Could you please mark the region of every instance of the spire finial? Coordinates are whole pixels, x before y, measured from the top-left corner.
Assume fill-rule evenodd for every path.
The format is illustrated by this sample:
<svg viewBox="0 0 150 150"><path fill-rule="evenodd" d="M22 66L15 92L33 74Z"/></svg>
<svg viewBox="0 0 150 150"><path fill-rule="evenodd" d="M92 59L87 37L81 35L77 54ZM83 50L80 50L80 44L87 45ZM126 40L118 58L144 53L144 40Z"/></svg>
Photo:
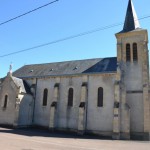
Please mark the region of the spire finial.
<svg viewBox="0 0 150 150"><path fill-rule="evenodd" d="M129 0L128 6L126 14L125 22L124 23L123 32L126 32L134 30L138 28L140 28L140 26L136 12L134 8L134 6L132 0Z"/></svg>
<svg viewBox="0 0 150 150"><path fill-rule="evenodd" d="M9 72L7 74L8 76L12 76L12 65L13 67L12 63L12 61L9 67Z"/></svg>
<svg viewBox="0 0 150 150"><path fill-rule="evenodd" d="M12 73L12 61L9 68L9 73Z"/></svg>

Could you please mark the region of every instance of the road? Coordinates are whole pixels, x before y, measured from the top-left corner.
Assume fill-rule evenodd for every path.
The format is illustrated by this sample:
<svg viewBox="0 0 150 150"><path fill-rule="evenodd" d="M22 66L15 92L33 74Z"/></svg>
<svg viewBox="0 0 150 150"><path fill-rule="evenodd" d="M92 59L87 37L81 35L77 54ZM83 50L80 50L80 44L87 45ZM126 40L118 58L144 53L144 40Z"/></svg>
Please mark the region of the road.
<svg viewBox="0 0 150 150"><path fill-rule="evenodd" d="M43 130L35 129L17 129L13 130L13 129L0 128L0 150L132 150L136 149L137 150L150 150L150 142L146 141L121 141L113 140L99 139L95 137L87 136L82 137L74 135L58 133L51 133L47 131Z"/></svg>

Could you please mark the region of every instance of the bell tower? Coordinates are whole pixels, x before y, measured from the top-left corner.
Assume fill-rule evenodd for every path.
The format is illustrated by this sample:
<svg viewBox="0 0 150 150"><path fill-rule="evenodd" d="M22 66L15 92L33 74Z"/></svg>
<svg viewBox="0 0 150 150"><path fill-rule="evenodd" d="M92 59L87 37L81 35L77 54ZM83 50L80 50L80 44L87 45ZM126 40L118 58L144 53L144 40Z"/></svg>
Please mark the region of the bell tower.
<svg viewBox="0 0 150 150"><path fill-rule="evenodd" d="M117 42L117 59L118 65L116 81L117 84L114 86L119 88L114 88L117 95L114 101L119 103L118 111L116 108L113 108L118 112L118 116L117 120L114 116L114 132L119 138L126 139L134 138L135 137L143 139L149 139L150 127L150 111L149 88L149 67L148 44L148 34L146 29L141 28L134 8L132 0L129 0L123 29L122 31L116 34ZM116 89L120 91L118 93ZM118 126L116 126L118 120Z"/></svg>

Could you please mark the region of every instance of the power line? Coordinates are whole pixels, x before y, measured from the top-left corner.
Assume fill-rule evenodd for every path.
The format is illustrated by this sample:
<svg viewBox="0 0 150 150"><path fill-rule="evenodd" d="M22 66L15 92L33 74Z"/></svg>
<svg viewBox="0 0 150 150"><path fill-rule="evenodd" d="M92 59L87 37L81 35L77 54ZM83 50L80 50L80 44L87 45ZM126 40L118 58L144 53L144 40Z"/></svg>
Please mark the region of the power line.
<svg viewBox="0 0 150 150"><path fill-rule="evenodd" d="M0 26L12 21L24 16L38 10L42 8L50 5L60 0L56 0L51 2L50 2L46 4L34 9L20 15L10 19L1 23L0 22Z"/></svg>
<svg viewBox="0 0 150 150"><path fill-rule="evenodd" d="M25 49L10 53L3 55L0 56L0 58L5 57L11 55L18 54L16 53L21 53L27 51L28 51L42 47L53 44L61 42L75 38L89 34L100 31L100 30L104 30L109 28L117 26L122 24L121 22L120 24L116 24L108 26L107 26L100 28L95 29L88 31L84 32L74 35L66 37L61 39L55 40L50 42L35 46Z"/></svg>
<svg viewBox="0 0 150 150"><path fill-rule="evenodd" d="M0 55L0 58L6 57L12 55L20 53L27 51L28 51L39 48L50 45L65 41L79 37L90 34L100 31L104 30L118 26L122 25L124 23L117 23L115 24L110 25L102 27L101 27L94 29L84 32L74 35L63 38L56 40L50 42L35 46L21 50L6 54L2 55ZM146 16L139 19L140 20L144 20L142 19L150 18L150 16Z"/></svg>

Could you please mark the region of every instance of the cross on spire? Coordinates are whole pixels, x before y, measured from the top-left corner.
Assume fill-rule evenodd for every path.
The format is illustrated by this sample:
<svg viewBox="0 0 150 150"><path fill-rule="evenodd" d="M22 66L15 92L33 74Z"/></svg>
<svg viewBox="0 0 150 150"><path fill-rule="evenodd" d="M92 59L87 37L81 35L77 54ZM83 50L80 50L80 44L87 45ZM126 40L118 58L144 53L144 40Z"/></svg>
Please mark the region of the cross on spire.
<svg viewBox="0 0 150 150"><path fill-rule="evenodd" d="M138 28L140 28L140 26L137 16L136 12L134 8L134 6L132 0L129 0L128 6L126 14L125 22L124 23L123 32L128 32L134 30Z"/></svg>
<svg viewBox="0 0 150 150"><path fill-rule="evenodd" d="M12 73L12 64L11 62L9 69L9 73Z"/></svg>

